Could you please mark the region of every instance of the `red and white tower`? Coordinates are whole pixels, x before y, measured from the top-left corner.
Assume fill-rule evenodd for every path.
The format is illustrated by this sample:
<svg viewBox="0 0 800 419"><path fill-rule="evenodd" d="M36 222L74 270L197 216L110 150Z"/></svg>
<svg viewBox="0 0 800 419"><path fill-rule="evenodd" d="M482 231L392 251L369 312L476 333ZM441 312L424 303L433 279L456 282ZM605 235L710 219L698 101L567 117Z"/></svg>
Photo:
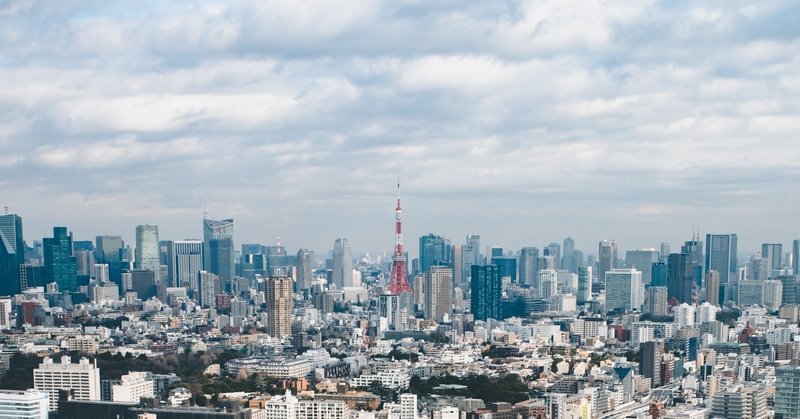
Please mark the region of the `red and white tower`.
<svg viewBox="0 0 800 419"><path fill-rule="evenodd" d="M411 293L412 290L407 279L405 255L403 247L402 232L402 211L400 203L399 192L400 185L398 178L397 187L397 191L398 195L397 199L396 216L395 239L395 244L391 277L388 289L392 294L399 295L402 293Z"/></svg>

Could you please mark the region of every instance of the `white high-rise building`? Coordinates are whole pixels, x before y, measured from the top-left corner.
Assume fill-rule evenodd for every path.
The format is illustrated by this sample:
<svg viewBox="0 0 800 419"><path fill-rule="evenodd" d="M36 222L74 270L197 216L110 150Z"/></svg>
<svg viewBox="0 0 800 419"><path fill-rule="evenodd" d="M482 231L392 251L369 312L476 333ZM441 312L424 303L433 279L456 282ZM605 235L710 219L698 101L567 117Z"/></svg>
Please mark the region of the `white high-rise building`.
<svg viewBox="0 0 800 419"><path fill-rule="evenodd" d="M644 289L641 278L641 272L635 269L612 269L605 273L606 295L606 311L609 312L616 309L623 309L626 311L637 310L641 309L644 297Z"/></svg>
<svg viewBox="0 0 800 419"><path fill-rule="evenodd" d="M686 303L682 303L673 309L675 322L677 327L680 328L692 327L695 323L695 306Z"/></svg>
<svg viewBox="0 0 800 419"><path fill-rule="evenodd" d="M170 286L177 287L185 287L193 290L197 290L199 285L197 284L198 272L203 271L204 255L204 244L202 240L188 240L172 241L167 244L168 272Z"/></svg>
<svg viewBox="0 0 800 419"><path fill-rule="evenodd" d="M115 402L131 402L138 403L141 397L154 397L154 382L150 373L144 372L129 372L129 374L121 376L121 383L112 386L112 400Z"/></svg>
<svg viewBox="0 0 800 419"><path fill-rule="evenodd" d="M94 277L96 283L104 283L109 282L109 265L104 263L102 264L94 264L93 272L92 276Z"/></svg>
<svg viewBox="0 0 800 419"><path fill-rule="evenodd" d="M400 405L401 409L400 419L416 419L418 411L417 400L417 395L410 393L400 394Z"/></svg>
<svg viewBox="0 0 800 419"><path fill-rule="evenodd" d="M557 293L557 287L558 271L551 269L543 269L537 272L537 283L538 297L542 299L548 299Z"/></svg>
<svg viewBox="0 0 800 419"><path fill-rule="evenodd" d="M719 310L719 307L708 302L704 302L699 307L698 305L696 313L697 323L701 325L706 322L716 321L716 315Z"/></svg>
<svg viewBox="0 0 800 419"><path fill-rule="evenodd" d="M762 298L763 306L771 310L778 310L782 304L783 283L779 280L765 280L763 283L763 287Z"/></svg>
<svg viewBox="0 0 800 419"><path fill-rule="evenodd" d="M6 329L12 326L10 323L10 318L12 310L11 298L2 298L0 301L0 330Z"/></svg>
<svg viewBox="0 0 800 419"><path fill-rule="evenodd" d="M4 390L0 390L0 418L33 419L48 419L49 402L48 393L31 389L26 391Z"/></svg>
<svg viewBox="0 0 800 419"><path fill-rule="evenodd" d="M73 399L78 400L100 400L100 380L99 369L86 358L81 358L77 364L73 364L68 356L63 356L60 363L54 363L50 357L45 357L39 367L33 370L34 389L48 392L50 409L55 412L58 408L58 390L67 389L74 391Z"/></svg>
<svg viewBox="0 0 800 419"><path fill-rule="evenodd" d="M386 318L388 326L393 330L403 330L400 315L400 309L399 296L392 294L384 294L379 297L379 304L378 308L380 317Z"/></svg>

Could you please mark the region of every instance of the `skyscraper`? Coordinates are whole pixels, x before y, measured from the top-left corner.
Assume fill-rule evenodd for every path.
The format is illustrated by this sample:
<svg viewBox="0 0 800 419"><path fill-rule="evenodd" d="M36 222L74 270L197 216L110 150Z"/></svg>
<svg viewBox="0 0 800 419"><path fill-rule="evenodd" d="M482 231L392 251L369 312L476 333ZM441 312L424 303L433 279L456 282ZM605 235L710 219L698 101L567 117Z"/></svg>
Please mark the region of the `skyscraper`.
<svg viewBox="0 0 800 419"><path fill-rule="evenodd" d="M534 247L526 247L521 249L518 266L519 272L519 282L524 285L533 286L536 279L536 274L539 270L537 266L538 253L538 248Z"/></svg>
<svg viewBox="0 0 800 419"><path fill-rule="evenodd" d="M267 334L275 338L282 338L291 335L292 303L293 305L292 290L292 280L286 274L286 268L275 268L266 282L266 290L265 294L267 309Z"/></svg>
<svg viewBox="0 0 800 419"><path fill-rule="evenodd" d="M612 269L605 274L606 291L606 311L610 312L614 310L621 309L627 312L635 309L637 310L641 308L644 290L641 280L641 272L634 269Z"/></svg>
<svg viewBox="0 0 800 419"><path fill-rule="evenodd" d="M710 270L706 272L705 279L705 298L707 302L715 306L718 306L722 304L720 296L720 273L714 270Z"/></svg>
<svg viewBox="0 0 800 419"><path fill-rule="evenodd" d="M425 301L424 308L426 318L442 322L445 316L449 316L452 311L452 271L449 267L431 266L428 271L424 273L424 297Z"/></svg>
<svg viewBox="0 0 800 419"><path fill-rule="evenodd" d="M669 255L668 260L668 278L667 282L668 292L668 299L675 299L680 303L690 303L693 301L694 279L691 270L690 257L686 254L680 254L674 253Z"/></svg>
<svg viewBox="0 0 800 419"><path fill-rule="evenodd" d="M500 309L502 294L502 284L497 267L492 265L472 265L471 270L471 310L476 320L501 319Z"/></svg>
<svg viewBox="0 0 800 419"><path fill-rule="evenodd" d="M20 279L20 265L25 264L25 247L23 239L22 218L15 214L0 215L0 295L13 295L21 292Z"/></svg>
<svg viewBox="0 0 800 419"><path fill-rule="evenodd" d="M793 274L796 275L800 275L800 239L793 240L792 262Z"/></svg>
<svg viewBox="0 0 800 419"><path fill-rule="evenodd" d="M703 242L699 240L699 234L692 239L694 240L686 241L682 247L680 253L689 255L689 271L698 290L703 288L703 280L704 276L703 263Z"/></svg>
<svg viewBox="0 0 800 419"><path fill-rule="evenodd" d="M399 296L392 294L382 294L379 298L379 303L378 308L380 317L386 317L389 328L393 330L403 330L402 323L400 307Z"/></svg>
<svg viewBox="0 0 800 419"><path fill-rule="evenodd" d="M431 266L449 266L451 262L450 259L450 241L442 236L435 235L431 233L419 238L419 249L420 271L427 272Z"/></svg>
<svg viewBox="0 0 800 419"><path fill-rule="evenodd" d="M120 236L103 235L105 236L96 236L96 244L95 257L98 262L109 265L109 277L111 281L121 285L121 273L122 269L121 256L121 251L124 247L124 242Z"/></svg>
<svg viewBox="0 0 800 419"><path fill-rule="evenodd" d="M216 308L216 296L220 291L220 279L218 275L205 271L201 271L197 273L199 279L197 280L199 291L197 299L201 307L206 308Z"/></svg>
<svg viewBox="0 0 800 419"><path fill-rule="evenodd" d="M77 291L77 273L76 260L73 255L72 244L72 234L67 232L67 227L53 227L53 238L44 238L43 242L44 260L44 268L46 281L56 283L60 292L68 291L72 292Z"/></svg>
<svg viewBox="0 0 800 419"><path fill-rule="evenodd" d="M566 237L563 242L563 253L561 265L562 269L565 269L572 273L576 273L578 268L578 264L575 255L574 243L574 239L570 237Z"/></svg>
<svg viewBox="0 0 800 419"><path fill-rule="evenodd" d="M639 344L639 371L642 376L651 379L651 386L654 388L661 386L661 378L660 374L661 366L661 349L658 342L652 341L648 342L643 342Z"/></svg>
<svg viewBox="0 0 800 419"><path fill-rule="evenodd" d="M352 254L350 246L346 238L340 238L335 240L332 255L332 281L337 289L342 289L345 287L353 287L353 281Z"/></svg>
<svg viewBox="0 0 800 419"><path fill-rule="evenodd" d="M612 269L616 268L617 254L617 246L614 240L603 240L599 243L598 256L598 281L605 281L605 274Z"/></svg>
<svg viewBox="0 0 800 419"><path fill-rule="evenodd" d="M553 269L541 269L537 274L536 288L537 292L537 297L541 299L548 299L557 294L557 282L558 272Z"/></svg>
<svg viewBox="0 0 800 419"><path fill-rule="evenodd" d="M284 246L280 242L280 238L278 238L275 246L266 246L267 266L268 272L272 272L274 268L288 268L289 264L287 252Z"/></svg>
<svg viewBox="0 0 800 419"><path fill-rule="evenodd" d="M231 282L235 274L234 219L218 220L203 219L204 243L204 249L203 253L204 261L204 269L219 276L223 289L230 291L231 287Z"/></svg>
<svg viewBox="0 0 800 419"><path fill-rule="evenodd" d="M51 411L58 411L58 392L62 389L73 389L73 400L100 400L100 375L96 363L92 363L86 358L81 358L77 364L72 363L69 356L63 355L60 363L54 363L50 357L45 357L39 367L33 370L34 389L45 391L49 393L49 406Z"/></svg>
<svg viewBox="0 0 800 419"><path fill-rule="evenodd" d="M561 269L561 245L558 243L551 243L546 247L544 249L543 254L546 256L552 256L556 269Z"/></svg>
<svg viewBox="0 0 800 419"><path fill-rule="evenodd" d="M761 256L768 260L769 272L767 277L772 278L773 276L772 271L779 270L783 267L783 263L782 259L783 255L783 251L782 244L774 243L763 243L762 245Z"/></svg>
<svg viewBox="0 0 800 419"><path fill-rule="evenodd" d="M659 286L649 286L646 291L647 296L646 303L649 314L654 317L663 317L667 315L667 311L668 291L667 287Z"/></svg>
<svg viewBox="0 0 800 419"><path fill-rule="evenodd" d="M592 271L592 267L579 267L578 270L578 285L577 302L580 304L588 302L591 300L591 291Z"/></svg>
<svg viewBox="0 0 800 419"><path fill-rule="evenodd" d="M732 300L735 295L734 286L736 281L735 276L730 274L737 271L737 236L734 234L707 234L706 238L705 271L714 270L718 272L720 276L720 298L722 302Z"/></svg>
<svg viewBox="0 0 800 419"><path fill-rule="evenodd" d="M313 277L312 276L312 252L307 249L299 249L297 255L296 284L297 290L307 290L311 289Z"/></svg>
<svg viewBox="0 0 800 419"><path fill-rule="evenodd" d="M136 230L135 268L141 270L148 270L153 271L157 282L159 281L160 265L160 252L158 232L158 226L152 225L137 225Z"/></svg>
<svg viewBox="0 0 800 419"><path fill-rule="evenodd" d="M654 249L641 249L637 250L630 250L626 252L626 256L625 263L627 268L634 268L642 272L642 280L645 285L650 285L652 281L652 264L658 261L658 252Z"/></svg>
<svg viewBox="0 0 800 419"><path fill-rule="evenodd" d="M198 286L197 280L198 272L203 271L203 261L204 245L201 240L188 240L172 241L167 242L168 268L169 281L173 287L185 287L188 289L198 291Z"/></svg>
<svg viewBox="0 0 800 419"><path fill-rule="evenodd" d="M659 261L652 264L651 275L651 286L660 286L667 287L667 282L668 271L666 262L667 260L667 255L660 257Z"/></svg>

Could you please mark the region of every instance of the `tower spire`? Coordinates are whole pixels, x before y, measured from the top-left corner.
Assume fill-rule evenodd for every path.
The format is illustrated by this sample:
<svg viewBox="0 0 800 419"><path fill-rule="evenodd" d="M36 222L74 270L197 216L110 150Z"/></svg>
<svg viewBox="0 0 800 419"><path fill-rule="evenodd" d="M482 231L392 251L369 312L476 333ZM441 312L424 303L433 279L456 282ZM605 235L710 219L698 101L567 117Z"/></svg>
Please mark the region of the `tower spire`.
<svg viewBox="0 0 800 419"><path fill-rule="evenodd" d="M405 256L403 248L402 229L402 210L400 200L400 182L398 176L397 185L397 201L396 212L395 235L395 245L392 270L390 282L388 288L391 293L398 295L404 292L412 292L412 290L406 276L406 265Z"/></svg>

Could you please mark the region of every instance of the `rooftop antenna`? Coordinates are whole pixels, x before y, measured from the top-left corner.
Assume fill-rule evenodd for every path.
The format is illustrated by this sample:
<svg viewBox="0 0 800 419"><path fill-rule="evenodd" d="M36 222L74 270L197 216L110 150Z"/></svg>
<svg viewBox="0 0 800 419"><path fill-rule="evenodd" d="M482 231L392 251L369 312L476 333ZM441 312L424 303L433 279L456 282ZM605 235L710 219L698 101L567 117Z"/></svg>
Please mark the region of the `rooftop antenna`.
<svg viewBox="0 0 800 419"><path fill-rule="evenodd" d="M280 246L281 245L281 241L280 236L277 236L277 246Z"/></svg>

